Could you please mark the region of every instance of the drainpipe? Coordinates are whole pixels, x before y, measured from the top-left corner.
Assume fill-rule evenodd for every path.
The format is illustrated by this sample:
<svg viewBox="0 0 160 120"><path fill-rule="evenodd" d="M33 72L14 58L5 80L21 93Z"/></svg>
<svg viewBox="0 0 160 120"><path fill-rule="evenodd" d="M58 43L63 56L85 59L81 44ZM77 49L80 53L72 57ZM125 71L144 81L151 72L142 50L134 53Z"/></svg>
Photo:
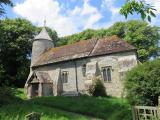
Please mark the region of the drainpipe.
<svg viewBox="0 0 160 120"><path fill-rule="evenodd" d="M76 61L73 61L75 66L75 70L76 80L76 86L77 92L79 92L78 88L78 84L77 71L77 66Z"/></svg>

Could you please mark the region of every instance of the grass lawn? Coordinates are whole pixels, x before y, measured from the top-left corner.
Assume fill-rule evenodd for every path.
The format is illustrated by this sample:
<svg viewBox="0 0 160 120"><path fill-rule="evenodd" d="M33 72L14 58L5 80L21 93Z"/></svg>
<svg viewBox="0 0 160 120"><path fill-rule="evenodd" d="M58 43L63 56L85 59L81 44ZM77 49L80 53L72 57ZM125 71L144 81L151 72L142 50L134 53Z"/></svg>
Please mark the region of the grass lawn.
<svg viewBox="0 0 160 120"><path fill-rule="evenodd" d="M109 98L99 97L80 96L78 97L65 97L61 96L53 97L47 97L35 98L31 100L26 100L23 89L17 89L15 93L17 97L19 97L23 99L24 100L11 104L5 105L1 107L0 108L0 120L24 120L25 115L31 112L38 112L42 114L42 120L76 120L90 120L94 118L90 118L87 116L90 116L107 120L132 120L131 115L131 110L129 105L126 100L117 98L107 97Z"/></svg>
<svg viewBox="0 0 160 120"><path fill-rule="evenodd" d="M26 102L27 103L18 104L6 105L1 107L0 110L0 120L25 120L25 115L30 113L33 112L37 112L42 114L41 120L76 120L74 119L79 120L86 120L90 119L85 116L75 114L59 110L49 107L48 107L41 105L37 105Z"/></svg>
<svg viewBox="0 0 160 120"><path fill-rule="evenodd" d="M112 98L92 97L87 96L71 97L65 97L60 96L56 97L45 97L32 99L31 102L38 105L42 105L60 109L68 111L82 114L91 116L108 120L132 120L131 115L131 110L129 105L126 100L116 98Z"/></svg>

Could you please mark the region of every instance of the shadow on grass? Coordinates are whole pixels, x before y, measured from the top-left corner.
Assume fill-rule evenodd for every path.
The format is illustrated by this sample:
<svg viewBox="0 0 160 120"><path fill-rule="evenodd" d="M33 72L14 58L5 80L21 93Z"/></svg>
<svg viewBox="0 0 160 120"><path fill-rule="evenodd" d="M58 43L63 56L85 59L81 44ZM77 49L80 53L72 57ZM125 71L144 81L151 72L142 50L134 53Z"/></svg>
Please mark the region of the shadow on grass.
<svg viewBox="0 0 160 120"><path fill-rule="evenodd" d="M10 94L10 90L6 89L7 97L4 93L4 91L1 91L0 104L1 105L0 110L0 120L24 120L24 116L29 113L34 112L43 113L42 116L42 120L60 120L58 119L65 120L72 120L77 119L82 120L89 119L85 116L74 114L75 113L76 113L103 119L108 120L131 120L131 112L129 104L124 99L120 99L111 97L91 97L87 96L69 97L58 96L56 97L47 97L35 98L31 100L24 100L25 96L22 90L24 89L21 89L15 92L16 96L23 98L23 99L18 98ZM66 111L59 111L61 110L65 110ZM69 112L64 112L67 111Z"/></svg>
<svg viewBox="0 0 160 120"><path fill-rule="evenodd" d="M79 120L87 120L87 117L79 115L66 112L59 110L53 109L53 108L40 105L32 104L34 103L25 102L24 103L18 104L6 105L1 107L0 110L0 120L23 120L25 119L25 115L26 115L32 112L36 112L41 113L41 119L44 120L76 120L74 119Z"/></svg>
<svg viewBox="0 0 160 120"><path fill-rule="evenodd" d="M96 117L104 119L115 120L131 120L131 112L129 104L125 101L121 99L113 98L92 97L87 96L71 97L64 97L61 96L57 97L45 97L32 99L30 102L31 102L38 105L42 105L46 106L60 109L68 111L82 114Z"/></svg>

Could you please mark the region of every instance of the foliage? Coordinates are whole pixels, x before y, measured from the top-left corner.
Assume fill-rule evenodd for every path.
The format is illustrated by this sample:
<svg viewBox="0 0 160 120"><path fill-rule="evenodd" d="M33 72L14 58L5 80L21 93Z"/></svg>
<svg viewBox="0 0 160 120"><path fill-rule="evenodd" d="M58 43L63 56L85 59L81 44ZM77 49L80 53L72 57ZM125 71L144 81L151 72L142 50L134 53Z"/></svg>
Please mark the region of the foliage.
<svg viewBox="0 0 160 120"><path fill-rule="evenodd" d="M16 97L14 94L14 89L8 88L10 87L2 86L4 87L0 87L0 107L3 105L14 103L20 102L20 98Z"/></svg>
<svg viewBox="0 0 160 120"><path fill-rule="evenodd" d="M77 42L79 42L81 40L87 40L95 37L96 38L100 38L104 36L105 36L106 32L106 30L102 29L99 30L87 29L86 30L80 33L71 35L69 36L67 36L60 38L59 43L59 45L63 45L70 44Z"/></svg>
<svg viewBox="0 0 160 120"><path fill-rule="evenodd" d="M0 0L0 16L4 14L5 12L3 4L4 5L8 5L12 7L13 7L13 4L11 0Z"/></svg>
<svg viewBox="0 0 160 120"><path fill-rule="evenodd" d="M150 26L147 22L135 20L130 20L132 21L122 22L118 22L113 25L109 28L108 29L92 30L93 29L86 30L78 34L72 34L74 35L64 37L62 41L66 41L64 42L60 42L62 43L61 45L73 43L82 40L84 40L92 38L100 38L108 36L116 35L121 38L122 38L134 46L138 49L138 56L140 61L143 62L147 60L151 57L157 57L158 55L158 40L160 39L159 28L155 26Z"/></svg>
<svg viewBox="0 0 160 120"><path fill-rule="evenodd" d="M148 21L151 22L151 17L156 17L155 13L154 13L156 10L153 5L152 7L149 3L148 5L144 0L138 0L140 1L134 0L127 0L125 4L122 7L120 11L120 13L126 17L127 18L129 14L132 14L132 16L135 11L136 13L141 15L141 17L143 20L147 18Z"/></svg>
<svg viewBox="0 0 160 120"><path fill-rule="evenodd" d="M134 105L157 105L158 103L158 96L160 96L160 88L159 90L160 84L160 60L158 59L156 60L147 62L143 64L137 66L127 73L125 80L125 87L127 91L127 97L130 103Z"/></svg>
<svg viewBox="0 0 160 120"><path fill-rule="evenodd" d="M22 80L26 79L29 69L29 59L27 58L31 51L31 42L27 40L34 38L33 37L35 29L35 28L29 21L22 19L14 19L12 20L10 19L0 20L0 50L1 48L0 55L0 65L2 69L0 73L1 79L0 78L1 84L6 82L7 80L8 82L8 84L13 84L13 83L18 86L20 86L25 83Z"/></svg>
<svg viewBox="0 0 160 120"><path fill-rule="evenodd" d="M31 42L34 37L40 30L41 29L34 26L28 21L24 19L17 18L15 19L5 19L0 21L0 66L0 87L2 84L13 85L19 87L23 87L29 73L29 71L31 52L32 42ZM57 33L49 28L47 28L48 31L51 36L52 39L56 40L57 38Z"/></svg>
<svg viewBox="0 0 160 120"><path fill-rule="evenodd" d="M100 96L104 97L107 96L105 87L103 83L102 82L101 78L100 77L96 77L93 81L93 84L90 86L89 91L90 95L97 97Z"/></svg>
<svg viewBox="0 0 160 120"><path fill-rule="evenodd" d="M26 91L25 92L24 88L15 88L14 91L14 96L15 96L24 100L28 99L27 98Z"/></svg>
<svg viewBox="0 0 160 120"><path fill-rule="evenodd" d="M122 22L115 23L112 27L109 28L109 32L106 34L110 35L114 35L113 34L118 36L122 38L138 49L138 57L141 62L143 62L147 60L151 57L157 57L158 55L158 40L160 39L159 28L155 26L149 26L147 22L132 20L127 22L126 23Z"/></svg>

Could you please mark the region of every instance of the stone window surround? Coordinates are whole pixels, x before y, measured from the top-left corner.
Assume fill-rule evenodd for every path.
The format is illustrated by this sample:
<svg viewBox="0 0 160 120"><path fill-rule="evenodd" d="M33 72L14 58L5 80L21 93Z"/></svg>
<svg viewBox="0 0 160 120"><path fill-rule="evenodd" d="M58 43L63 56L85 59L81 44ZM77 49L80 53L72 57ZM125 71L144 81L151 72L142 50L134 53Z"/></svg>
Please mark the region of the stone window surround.
<svg viewBox="0 0 160 120"><path fill-rule="evenodd" d="M82 69L83 78L84 77L86 77L86 64L83 64Z"/></svg>
<svg viewBox="0 0 160 120"><path fill-rule="evenodd" d="M111 83L112 80L112 71L113 71L112 66L106 66L101 68L102 78L103 78L104 82ZM103 72L104 69L106 73L106 77L104 78L104 73ZM108 70L110 70L110 76L108 76ZM108 79L109 77L110 79ZM107 78L105 79L105 78Z"/></svg>
<svg viewBox="0 0 160 120"><path fill-rule="evenodd" d="M62 83L68 83L68 78L69 72L67 71L62 71L61 77L62 81Z"/></svg>

